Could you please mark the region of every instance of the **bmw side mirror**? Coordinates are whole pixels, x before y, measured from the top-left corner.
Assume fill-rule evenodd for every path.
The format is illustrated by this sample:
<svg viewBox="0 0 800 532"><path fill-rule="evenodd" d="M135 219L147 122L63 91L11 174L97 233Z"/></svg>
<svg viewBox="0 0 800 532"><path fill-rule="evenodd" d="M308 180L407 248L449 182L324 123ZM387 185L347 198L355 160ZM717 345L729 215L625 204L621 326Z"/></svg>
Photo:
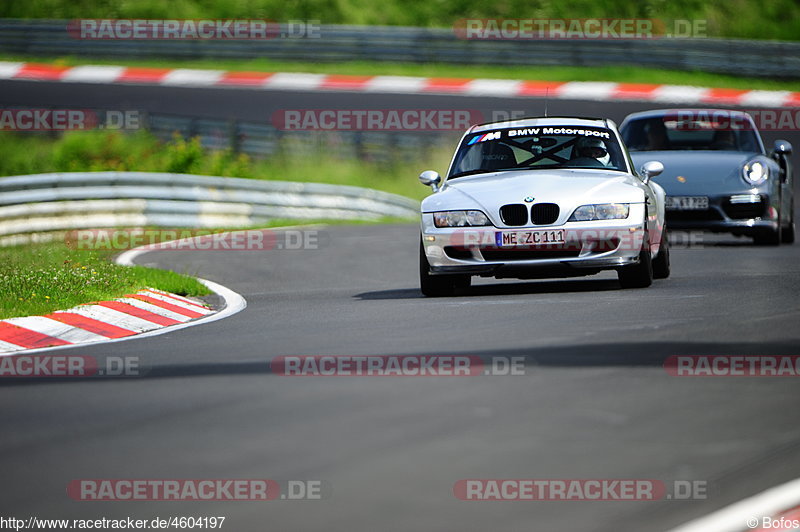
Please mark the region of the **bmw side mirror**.
<svg viewBox="0 0 800 532"><path fill-rule="evenodd" d="M789 156L792 152L792 146L788 141L779 139L775 141L774 146L774 153L777 155Z"/></svg>
<svg viewBox="0 0 800 532"><path fill-rule="evenodd" d="M431 186L434 192L438 191L441 181L441 177L436 171L428 170L423 172L419 175L419 179L422 184L426 186Z"/></svg>
<svg viewBox="0 0 800 532"><path fill-rule="evenodd" d="M664 171L664 166L661 162L657 161L648 161L641 166L640 173L644 179L645 183L649 182L650 179L659 175Z"/></svg>

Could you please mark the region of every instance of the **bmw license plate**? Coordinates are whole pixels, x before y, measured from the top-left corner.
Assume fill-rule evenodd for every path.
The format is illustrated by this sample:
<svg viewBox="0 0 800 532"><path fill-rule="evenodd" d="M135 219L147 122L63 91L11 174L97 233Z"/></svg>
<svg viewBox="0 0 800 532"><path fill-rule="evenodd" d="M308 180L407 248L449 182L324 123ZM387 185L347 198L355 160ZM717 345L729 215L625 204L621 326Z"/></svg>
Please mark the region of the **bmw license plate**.
<svg viewBox="0 0 800 532"><path fill-rule="evenodd" d="M666 196L665 207L668 210L706 210L709 206L709 198L704 196Z"/></svg>
<svg viewBox="0 0 800 532"><path fill-rule="evenodd" d="M565 231L562 229L558 230L544 230L522 231L504 231L495 233L497 247L520 246L536 246L554 244L563 244L566 242L565 237Z"/></svg>

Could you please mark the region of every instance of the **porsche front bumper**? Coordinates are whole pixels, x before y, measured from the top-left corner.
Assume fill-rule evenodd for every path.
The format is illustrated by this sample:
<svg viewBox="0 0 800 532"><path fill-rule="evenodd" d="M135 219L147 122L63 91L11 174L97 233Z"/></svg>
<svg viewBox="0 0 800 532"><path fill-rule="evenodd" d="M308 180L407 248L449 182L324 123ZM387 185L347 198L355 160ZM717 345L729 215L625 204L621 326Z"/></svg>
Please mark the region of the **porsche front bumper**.
<svg viewBox="0 0 800 532"><path fill-rule="evenodd" d="M671 229L686 230L703 230L715 232L729 232L734 234L751 236L761 230L778 230L778 210L780 206L774 196L758 191L750 190L737 194L708 195L708 209L700 210L666 210L666 221Z"/></svg>

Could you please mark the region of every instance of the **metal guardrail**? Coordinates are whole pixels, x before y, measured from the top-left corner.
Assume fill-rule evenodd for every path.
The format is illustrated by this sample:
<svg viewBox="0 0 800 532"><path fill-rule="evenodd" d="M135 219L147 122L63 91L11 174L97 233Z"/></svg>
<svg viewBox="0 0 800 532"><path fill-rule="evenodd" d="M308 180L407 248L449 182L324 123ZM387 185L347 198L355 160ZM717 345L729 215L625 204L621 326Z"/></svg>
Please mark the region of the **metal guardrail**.
<svg viewBox="0 0 800 532"><path fill-rule="evenodd" d="M68 55L123 58L159 57L178 58L268 58L278 60L325 62L357 60L433 63L582 66L625 65L683 70L696 70L746 76L796 78L800 69L800 43L790 42L714 39L709 38L679 39L674 38L622 40L605 39L517 40L461 40L453 30L404 27L372 27L325 25L319 26L318 38L279 38L263 40L83 40L74 38L67 32L67 20L37 20L3 19L0 23L0 52L38 56ZM289 31L284 24L280 32Z"/></svg>
<svg viewBox="0 0 800 532"><path fill-rule="evenodd" d="M299 156L313 156L322 153L333 153L344 159L355 159L383 163L418 158L420 154L434 151L444 146L451 148L460 138L461 132L379 131L287 131L279 129L267 122L263 123L150 113L142 119L142 126L151 131L154 136L163 141L170 141L176 133L185 139L197 137L204 148L215 150L230 150L235 153L243 153L256 158L268 157L279 153L293 153Z"/></svg>
<svg viewBox="0 0 800 532"><path fill-rule="evenodd" d="M366 188L323 184L172 174L133 172L94 172L90 173L59 173L0 177L0 245L9 245L36 240L43 233L78 229L145 226L207 228L243 227L262 225L273 219L325 219L372 220L384 217L414 218L419 212L419 202L404 197Z"/></svg>
<svg viewBox="0 0 800 532"><path fill-rule="evenodd" d="M137 111L138 127L150 131L154 137L163 142L173 141L176 135L186 140L196 138L204 149L216 151L229 151L236 154L245 154L258 160L276 155L282 155L297 160L324 155L343 160L360 160L385 165L417 159L444 148L449 151L461 136L462 131L378 131L344 130L339 131L285 130L277 127L268 121L260 122L155 113ZM84 111L92 111L102 118L109 109L90 109L83 107ZM57 135L61 132L25 132L29 135L38 134ZM2 106L3 110L24 109L20 106ZM58 109L57 106L41 104L40 108ZM97 123L103 124L104 120L100 118ZM123 129L118 131L122 133L130 131Z"/></svg>

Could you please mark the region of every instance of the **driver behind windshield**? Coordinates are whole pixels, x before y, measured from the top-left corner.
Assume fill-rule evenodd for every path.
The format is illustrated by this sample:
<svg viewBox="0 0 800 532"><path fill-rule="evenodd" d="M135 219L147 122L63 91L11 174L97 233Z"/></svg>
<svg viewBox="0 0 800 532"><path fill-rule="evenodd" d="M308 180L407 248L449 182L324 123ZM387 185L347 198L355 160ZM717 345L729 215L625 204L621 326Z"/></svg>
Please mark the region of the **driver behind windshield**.
<svg viewBox="0 0 800 532"><path fill-rule="evenodd" d="M713 150L728 150L733 151L737 150L736 136L732 130L719 129L715 132L710 145L709 148Z"/></svg>
<svg viewBox="0 0 800 532"><path fill-rule="evenodd" d="M662 120L656 119L648 122L645 127L647 138L647 143L646 150L655 151L668 149L669 143L667 130Z"/></svg>
<svg viewBox="0 0 800 532"><path fill-rule="evenodd" d="M598 138L583 137L577 141L573 157L570 162L571 165L586 166L595 166L599 165L606 166L610 160L610 156L607 149L604 141Z"/></svg>
<svg viewBox="0 0 800 532"><path fill-rule="evenodd" d="M740 128L732 128L730 124L723 123L719 124L710 119L703 118L678 120L673 111L665 115L631 120L622 130L623 139L631 151L696 150L713 150L755 152L762 151L752 123L736 114L736 120L743 122Z"/></svg>

